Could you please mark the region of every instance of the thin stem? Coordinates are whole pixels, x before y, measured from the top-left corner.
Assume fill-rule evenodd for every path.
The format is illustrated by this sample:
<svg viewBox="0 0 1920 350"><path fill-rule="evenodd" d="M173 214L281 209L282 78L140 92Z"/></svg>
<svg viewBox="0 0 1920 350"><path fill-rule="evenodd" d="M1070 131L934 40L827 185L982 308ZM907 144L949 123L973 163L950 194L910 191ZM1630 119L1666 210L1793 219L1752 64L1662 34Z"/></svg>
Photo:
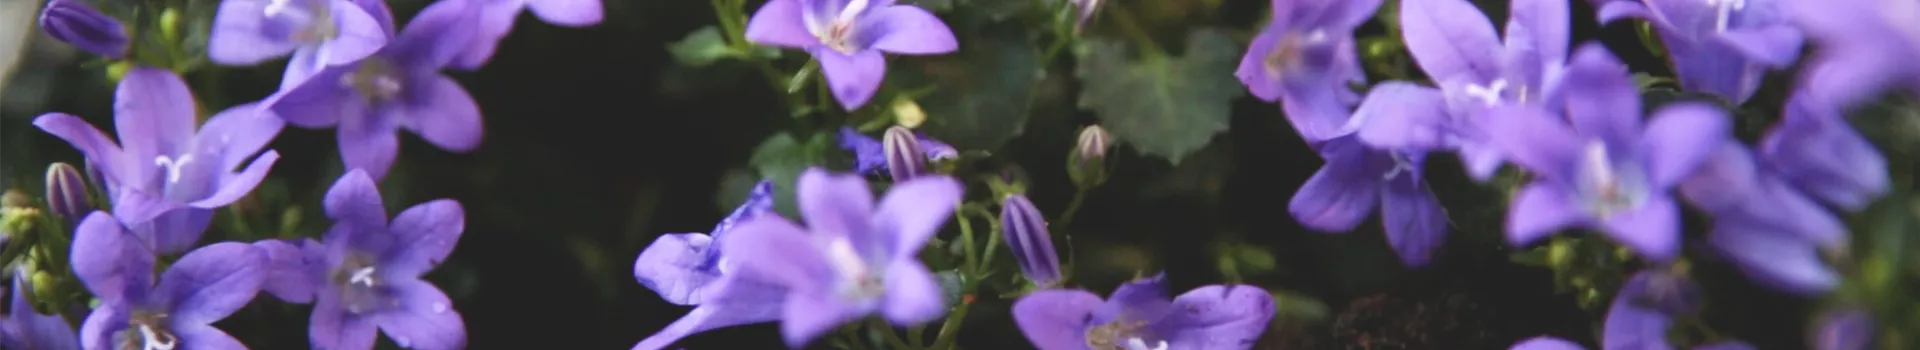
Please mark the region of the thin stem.
<svg viewBox="0 0 1920 350"><path fill-rule="evenodd" d="M918 347L909 345L901 338L893 327L880 317L870 317L869 326L881 332L889 345L894 349L921 349Z"/></svg>
<svg viewBox="0 0 1920 350"><path fill-rule="evenodd" d="M977 273L976 242L970 221L966 216L964 211L960 208L956 208L954 215L958 222L961 232L962 245L964 250L963 259L963 266L967 268L969 274ZM968 276L970 279L977 276Z"/></svg>
<svg viewBox="0 0 1920 350"><path fill-rule="evenodd" d="M970 280L966 282L965 291L962 298L962 304L948 314L933 345L928 349L941 350L950 350L954 348L960 328L970 307L974 300L973 290L977 285L977 280Z"/></svg>
<svg viewBox="0 0 1920 350"><path fill-rule="evenodd" d="M924 324L923 325L915 326L909 328L908 338L912 339L912 343L918 346L924 346L924 337L926 328Z"/></svg>
<svg viewBox="0 0 1920 350"><path fill-rule="evenodd" d="M977 266L973 267L975 275L985 275L989 270L997 250L1001 244L1003 228L1001 223L996 216L982 206L970 207L969 211L978 215L988 221L990 229L988 233L988 242L983 254L976 260Z"/></svg>
<svg viewBox="0 0 1920 350"><path fill-rule="evenodd" d="M1070 202L1067 209L1063 213L1058 221L1062 227L1067 226L1073 219L1081 207L1088 192L1086 189L1078 189Z"/></svg>

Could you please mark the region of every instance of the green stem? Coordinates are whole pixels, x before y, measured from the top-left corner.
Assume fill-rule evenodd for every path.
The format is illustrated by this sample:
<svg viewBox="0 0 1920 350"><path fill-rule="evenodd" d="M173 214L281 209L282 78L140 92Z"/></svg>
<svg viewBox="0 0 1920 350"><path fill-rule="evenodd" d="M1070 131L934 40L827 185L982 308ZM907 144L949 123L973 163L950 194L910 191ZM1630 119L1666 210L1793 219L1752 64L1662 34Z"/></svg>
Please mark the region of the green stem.
<svg viewBox="0 0 1920 350"><path fill-rule="evenodd" d="M933 345L928 349L941 350L952 350L957 340L958 331L972 303L973 295L973 289L977 286L975 280L969 280L966 284L961 304L948 314Z"/></svg>
<svg viewBox="0 0 1920 350"><path fill-rule="evenodd" d="M910 327L908 336L916 346L924 346L924 337L926 328L925 325L916 326Z"/></svg>
<svg viewBox="0 0 1920 350"><path fill-rule="evenodd" d="M989 239L982 255L974 261L978 265L972 267L976 279L988 273L998 247L1001 245L1003 228L1002 224L994 214L990 212L982 206L969 207L971 213L978 215L989 223L990 230L988 233Z"/></svg>
<svg viewBox="0 0 1920 350"><path fill-rule="evenodd" d="M956 208L954 215L961 230L961 239L964 252L963 257L964 261L962 266L968 269L967 273L971 275L978 272L977 267L976 243L970 221L966 216L964 211L960 208ZM973 276L966 276L971 279Z"/></svg>
<svg viewBox="0 0 1920 350"><path fill-rule="evenodd" d="M879 317L870 317L869 326L883 333L884 337L889 345L895 349L921 349L918 347L909 345L898 335L896 330L883 319Z"/></svg>
<svg viewBox="0 0 1920 350"><path fill-rule="evenodd" d="M1088 191L1085 189L1078 189L1069 204L1067 209L1062 214L1058 221L1061 227L1064 227L1071 223L1073 219L1082 206Z"/></svg>

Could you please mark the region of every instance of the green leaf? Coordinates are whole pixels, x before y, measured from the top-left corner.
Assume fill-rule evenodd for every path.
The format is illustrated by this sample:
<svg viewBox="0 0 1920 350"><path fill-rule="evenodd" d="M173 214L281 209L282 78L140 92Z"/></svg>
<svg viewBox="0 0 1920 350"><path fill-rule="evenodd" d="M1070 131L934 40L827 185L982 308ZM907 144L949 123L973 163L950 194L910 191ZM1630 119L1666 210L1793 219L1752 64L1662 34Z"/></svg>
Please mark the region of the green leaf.
<svg viewBox="0 0 1920 350"><path fill-rule="evenodd" d="M755 150L749 160L749 165L763 178L772 179L775 183L775 209L790 218L798 216L794 193L797 176L808 168L825 163L826 155L833 145L833 138L828 133L816 133L805 139L801 139L790 133L777 134L762 142Z"/></svg>
<svg viewBox="0 0 1920 350"><path fill-rule="evenodd" d="M1231 100L1244 94L1244 88L1233 78L1240 49L1231 37L1219 30L1203 29L1189 33L1184 56L1165 58L1164 53L1144 52L1145 60L1128 60L1128 44L1108 39L1095 39L1075 49L1080 63L1075 74L1084 84L1079 105L1094 110L1107 129L1124 143L1145 154L1162 157L1175 164L1206 146L1217 133L1227 130Z"/></svg>
<svg viewBox="0 0 1920 350"><path fill-rule="evenodd" d="M705 66L735 54L729 47L716 27L709 25L690 33L680 41L669 44L668 49L679 63L684 65L698 67Z"/></svg>
<svg viewBox="0 0 1920 350"><path fill-rule="evenodd" d="M1031 114L1032 91L1042 76L1037 52L1020 31L987 29L990 33L980 36L964 38L957 54L914 60L899 75L903 84L893 86L934 86L937 90L916 101L927 116L923 129L931 136L961 149L993 150L1023 132Z"/></svg>

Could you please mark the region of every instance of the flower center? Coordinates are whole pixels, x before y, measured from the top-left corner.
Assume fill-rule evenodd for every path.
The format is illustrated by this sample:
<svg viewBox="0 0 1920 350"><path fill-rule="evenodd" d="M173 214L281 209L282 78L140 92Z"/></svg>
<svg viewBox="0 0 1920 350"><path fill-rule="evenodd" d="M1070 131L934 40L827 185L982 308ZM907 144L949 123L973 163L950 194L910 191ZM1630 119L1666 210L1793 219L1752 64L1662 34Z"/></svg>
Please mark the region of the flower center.
<svg viewBox="0 0 1920 350"><path fill-rule="evenodd" d="M840 52L850 54L858 51L853 42L854 26L851 20L836 19L830 23L826 34L821 37L823 43L833 49Z"/></svg>
<svg viewBox="0 0 1920 350"><path fill-rule="evenodd" d="M362 61L357 68L342 77L342 85L348 87L376 104L381 104L394 101L405 91L404 82L397 67L391 62L377 57L368 57Z"/></svg>
<svg viewBox="0 0 1920 350"><path fill-rule="evenodd" d="M166 329L168 315L137 312L129 319L128 328L116 333L120 350L171 350L176 348L180 345L177 338Z"/></svg>
<svg viewBox="0 0 1920 350"><path fill-rule="evenodd" d="M167 184L173 184L178 183L181 177L182 167L194 161L193 153L180 154L177 159L166 155L157 156L154 161L156 165L162 167L166 172L165 180Z"/></svg>
<svg viewBox="0 0 1920 350"><path fill-rule="evenodd" d="M1400 175L1410 173L1414 171L1412 163L1402 152L1388 152L1392 162L1392 167L1385 172L1382 176L1382 181L1390 181L1396 178Z"/></svg>
<svg viewBox="0 0 1920 350"><path fill-rule="evenodd" d="M1318 43L1326 40L1326 33L1322 30L1314 30L1303 36L1291 31L1283 33L1268 53L1263 61L1266 73L1275 80L1279 80L1287 72L1305 64L1305 57L1306 46Z"/></svg>
<svg viewBox="0 0 1920 350"><path fill-rule="evenodd" d="M852 301L866 301L883 296L885 289L882 268L875 268L869 265L866 259L863 259L855 249L850 241L844 238L840 238L829 242L826 253L828 262L840 278L841 283L838 289L842 297Z"/></svg>
<svg viewBox="0 0 1920 350"><path fill-rule="evenodd" d="M1714 28L1716 32L1724 32L1727 28L1732 17L1737 14L1737 11L1745 9L1746 4L1746 0L1706 0L1708 5L1715 7L1716 13L1716 20Z"/></svg>
<svg viewBox="0 0 1920 350"><path fill-rule="evenodd" d="M364 254L350 254L341 264L331 271L330 280L339 290L342 305L351 313L360 314L378 311L388 307L398 306L398 299L388 297L385 288L387 284L379 274L371 256Z"/></svg>
<svg viewBox="0 0 1920 350"><path fill-rule="evenodd" d="M1587 208L1598 217L1605 218L1614 213L1637 208L1647 199L1646 186L1638 170L1632 167L1625 169L1617 169L1618 164L1611 158L1605 144L1599 141L1593 141L1588 143L1577 177L1578 190L1587 201Z"/></svg>
<svg viewBox="0 0 1920 350"><path fill-rule="evenodd" d="M1130 322L1118 320L1091 328L1086 332L1087 345L1093 350L1168 350L1168 344L1165 340L1151 339L1152 335L1145 329L1146 321L1134 321Z"/></svg>

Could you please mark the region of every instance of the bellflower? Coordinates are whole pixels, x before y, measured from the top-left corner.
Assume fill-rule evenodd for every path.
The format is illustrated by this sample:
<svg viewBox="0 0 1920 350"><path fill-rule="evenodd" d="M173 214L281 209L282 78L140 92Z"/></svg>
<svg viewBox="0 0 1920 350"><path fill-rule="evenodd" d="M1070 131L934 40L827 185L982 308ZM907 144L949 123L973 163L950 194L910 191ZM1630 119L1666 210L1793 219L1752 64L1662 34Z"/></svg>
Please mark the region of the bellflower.
<svg viewBox="0 0 1920 350"><path fill-rule="evenodd" d="M354 169L343 175L328 191L323 202L326 213L336 223L325 233L318 249L309 249L307 283L314 295L315 304L309 325L310 341L316 348L337 349L373 349L377 328L401 347L416 349L462 349L468 344L462 315L452 308L452 302L440 288L420 278L451 254L464 230L464 211L459 202L449 199L434 200L408 208L389 220L373 178L361 169Z"/></svg>
<svg viewBox="0 0 1920 350"><path fill-rule="evenodd" d="M1851 126L1834 105L1815 101L1814 93L1803 91L1789 98L1783 119L1756 145L1757 153L1783 178L1808 196L1847 211L1860 211L1872 201L1888 193L1891 187L1886 161L1879 151Z"/></svg>
<svg viewBox="0 0 1920 350"><path fill-rule="evenodd" d="M486 64L495 52L500 41L510 33L516 20L523 9L529 10L543 21L556 25L570 27L584 27L600 23L604 17L601 0L473 0L480 8L478 33L472 36L472 44L449 66L458 69L477 69Z"/></svg>
<svg viewBox="0 0 1920 350"><path fill-rule="evenodd" d="M1815 334L1809 337L1809 341L1815 343L1810 347L1815 350L1863 350L1872 349L1875 342L1875 326L1872 316L1866 310L1855 308L1841 308L1824 312L1816 323Z"/></svg>
<svg viewBox="0 0 1920 350"><path fill-rule="evenodd" d="M1266 290L1250 286L1211 285L1200 287L1169 300L1162 277L1158 275L1124 284L1103 301L1098 295L1081 290L1045 290L1026 295L1015 302L1012 311L1017 325L1035 347L1042 350L1159 349L1250 349L1266 328L1274 313L1273 299Z"/></svg>
<svg viewBox="0 0 1920 350"><path fill-rule="evenodd" d="M1797 60L1805 38L1800 29L1791 23L1786 3L1794 0L1643 0L1639 1L1611 1L1600 5L1598 14L1603 24L1626 18L1639 18L1651 23L1665 45L1682 88L1716 95L1738 104L1745 102L1759 87L1764 73L1769 69L1785 69Z"/></svg>
<svg viewBox="0 0 1920 350"><path fill-rule="evenodd" d="M878 89L886 72L884 52L909 55L926 55L950 53L957 50L958 44L951 31L941 20L928 11L912 5L900 5L891 0L770 0L753 14L745 30L745 38L757 44L806 50L817 60L833 94L843 108L850 111L866 104Z"/></svg>
<svg viewBox="0 0 1920 350"><path fill-rule="evenodd" d="M1698 306L1699 287L1683 277L1661 272L1640 272L1630 277L1613 300L1603 325L1602 350L1655 350L1674 349L1667 341L1668 328L1672 326L1672 317L1693 314ZM1542 336L1525 340L1512 346L1511 350L1585 350L1580 345L1563 339ZM1693 347L1694 350L1753 350L1753 346L1739 341L1727 340Z"/></svg>
<svg viewBox="0 0 1920 350"><path fill-rule="evenodd" d="M52 37L82 50L103 56L116 59L124 57L129 49L132 41L121 22L89 6L80 0L52 0L47 3L38 20L38 24L42 31Z"/></svg>
<svg viewBox="0 0 1920 350"><path fill-rule="evenodd" d="M31 286L27 284L28 274L26 269L15 269L12 285L13 293L6 318L0 320L0 347L11 349L54 350L78 350L77 336L72 328L60 314L43 315L36 311L30 302L32 290Z"/></svg>
<svg viewBox="0 0 1920 350"><path fill-rule="evenodd" d="M864 174L890 173L889 160L883 142L861 134L858 130L851 127L842 127L839 132L839 147L854 154L856 172ZM927 159L934 161L958 157L957 149L947 144L929 137L923 133L916 132L915 137L919 142L919 148L924 152Z"/></svg>
<svg viewBox="0 0 1920 350"><path fill-rule="evenodd" d="M1306 141L1317 142L1352 133L1352 128L1346 126L1351 108L1361 97L1346 84L1365 81L1351 32L1371 17L1383 0L1320 1L1316 0L1272 0L1272 21L1251 43L1236 72L1236 76L1257 97L1265 101L1280 101L1285 115Z"/></svg>
<svg viewBox="0 0 1920 350"><path fill-rule="evenodd" d="M79 117L53 112L34 119L35 126L68 142L86 156L107 180L108 193L113 200L113 213L157 252L163 254L183 251L199 240L212 218L212 210L232 203L255 189L278 158L277 152L268 149L241 172L232 172L267 145L283 127L282 121L250 104L234 107L210 117L204 125L196 126L196 106L187 85L177 75L162 69L142 67L131 70L122 79L116 91L115 122L119 145Z"/></svg>
<svg viewBox="0 0 1920 350"><path fill-rule="evenodd" d="M479 9L466 0L436 2L426 7L387 45L372 55L355 63L327 67L270 100L267 107L293 125L310 128L338 126L338 144L346 167L362 169L376 179L384 177L397 157L400 129L409 130L437 147L454 152L466 152L478 147L482 137L481 113L475 101L456 81L438 72L460 54L472 36Z"/></svg>
<svg viewBox="0 0 1920 350"><path fill-rule="evenodd" d="M1820 50L1809 64L1802 78L1805 90L1821 94L1820 101L1842 110L1876 98L1885 88L1913 92L1920 88L1920 67L1911 64L1920 58L1920 3L1898 0L1829 0L1825 1L1791 1L1787 4L1797 23L1819 43Z"/></svg>
<svg viewBox="0 0 1920 350"><path fill-rule="evenodd" d="M1371 90L1356 112L1355 119L1362 119L1359 134L1366 143L1385 148L1457 149L1471 177L1480 182L1490 178L1504 159L1489 143L1485 123L1498 123L1485 112L1491 107L1506 105L1537 105L1557 110L1559 82L1566 59L1570 27L1567 1L1513 0L1503 43L1489 20L1473 3L1463 0L1413 0L1404 2L1401 17L1402 34L1415 61L1440 87L1436 89L1400 82L1382 83Z"/></svg>
<svg viewBox="0 0 1920 350"><path fill-rule="evenodd" d="M372 15L349 0L223 0L218 8L207 43L207 55L212 62L227 65L251 65L290 54L311 56L293 63L314 65L303 69L317 70L325 66L347 64L369 56L386 44L389 35Z"/></svg>
<svg viewBox="0 0 1920 350"><path fill-rule="evenodd" d="M1502 121L1493 125L1493 142L1515 162L1538 176L1518 192L1507 218L1508 241L1513 245L1526 245L1559 230L1573 227L1594 228L1635 251L1642 256L1657 261L1671 258L1679 251L1679 208L1668 196L1668 190L1690 174L1729 138L1729 118L1723 111L1703 103L1676 103L1656 110L1650 122L1642 122L1639 93L1621 63L1597 43L1577 50L1566 75L1566 114L1564 119L1536 107L1504 107L1493 110Z"/></svg>
<svg viewBox="0 0 1920 350"><path fill-rule="evenodd" d="M262 285L265 256L251 245L229 242L210 244L187 253L154 278L155 255L152 249L105 212L94 212L77 227L72 248L72 270L100 303L88 316L81 327L79 341L84 349L246 349L239 341L212 325L243 307L254 298Z"/></svg>
<svg viewBox="0 0 1920 350"><path fill-rule="evenodd" d="M775 321L779 319L786 288L768 282L746 278L734 272L738 270L737 258L723 253L716 241L743 220L773 214L773 182L764 180L756 184L742 204L713 228L710 235L695 233L666 234L660 237L641 253L635 264L635 275L639 282L658 293L668 302L679 305L698 305L693 311L635 345L634 350L655 350L664 348L686 336L712 329L737 325Z"/></svg>
<svg viewBox="0 0 1920 350"><path fill-rule="evenodd" d="M1441 245L1445 238L1448 223L1444 210L1426 186L1422 177L1423 154L1370 149L1353 137L1343 137L1319 145L1317 149L1326 163L1294 195L1289 203L1289 213L1305 227L1322 232L1343 232L1352 230L1371 214L1376 206L1380 207L1382 223L1389 243L1408 266L1423 266L1429 261L1432 250Z"/></svg>
<svg viewBox="0 0 1920 350"><path fill-rule="evenodd" d="M1026 278L1041 288L1050 287L1061 282L1062 274L1059 258L1053 244L1045 217L1025 195L1015 194L1006 197L1003 201L1000 219L1004 227L1004 238Z"/></svg>
<svg viewBox="0 0 1920 350"><path fill-rule="evenodd" d="M946 313L942 291L931 272L917 260L917 253L946 222L964 193L960 183L949 176L929 175L894 184L876 206L866 180L855 174L831 174L819 167L803 171L797 182L797 199L808 226L804 229L777 215L756 216L742 222L720 242L740 259L740 272L788 288L781 320L781 332L788 346L798 348L839 325L877 312L897 325L922 325Z"/></svg>
<svg viewBox="0 0 1920 350"><path fill-rule="evenodd" d="M1839 219L1794 189L1772 169L1759 162L1739 141L1727 140L1695 173L1680 184L1680 192L1694 205L1713 215L1714 227L1708 238L1708 243L1752 278L1777 289L1802 295L1812 295L1828 291L1839 284L1839 276L1826 265L1819 254L1822 248L1843 247L1846 243L1846 228Z"/></svg>

